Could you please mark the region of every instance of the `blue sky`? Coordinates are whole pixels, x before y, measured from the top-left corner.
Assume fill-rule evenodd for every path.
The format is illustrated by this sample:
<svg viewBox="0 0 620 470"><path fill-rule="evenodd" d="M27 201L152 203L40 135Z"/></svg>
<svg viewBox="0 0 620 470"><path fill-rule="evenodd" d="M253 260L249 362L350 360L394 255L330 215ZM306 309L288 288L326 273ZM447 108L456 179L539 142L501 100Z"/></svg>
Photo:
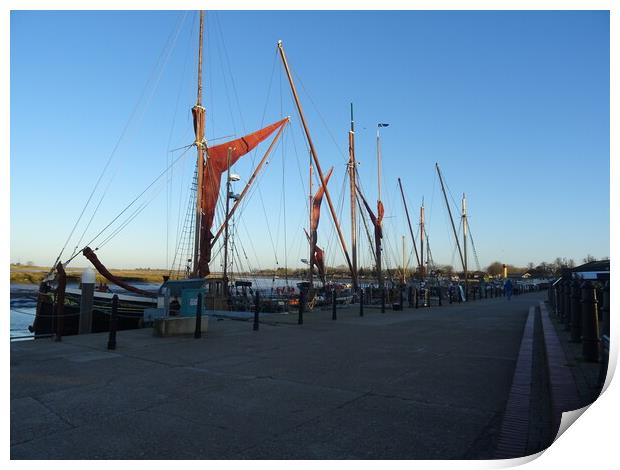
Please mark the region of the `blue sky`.
<svg viewBox="0 0 620 470"><path fill-rule="evenodd" d="M578 262L586 255L609 256L609 16L607 12L320 12L207 12L205 60L205 99L208 139L244 134L286 115L293 117L291 125L237 221L237 242L252 267L299 266L307 250L302 228L307 223L307 149L281 65L275 53L277 39L283 39L323 170L336 166L329 186L347 235L349 229L344 176L350 101L354 103L359 171L368 200L376 201L375 135L377 122L391 123L382 132L386 251L389 266L400 264L401 235L409 235L395 178L401 176L411 212L416 214L424 196L428 231L434 261L458 265L434 165L438 161L455 202L467 193L471 229L481 268L496 260L520 266L566 256ZM189 111L195 100L196 12L35 12L11 13L11 261L50 264L62 248L107 159L114 154L99 190L108 190L82 241L88 241L162 172L170 158L169 150L192 143L192 128ZM111 267L165 266L173 260L178 222L185 212L185 197L195 156L192 148L174 167L170 181L130 225L99 250L100 256ZM319 244L326 248L329 265L343 263L326 206L319 231ZM234 168L246 180L265 145ZM83 233L94 204L90 204L66 251L70 254ZM371 264L367 243L360 248L362 263Z"/></svg>

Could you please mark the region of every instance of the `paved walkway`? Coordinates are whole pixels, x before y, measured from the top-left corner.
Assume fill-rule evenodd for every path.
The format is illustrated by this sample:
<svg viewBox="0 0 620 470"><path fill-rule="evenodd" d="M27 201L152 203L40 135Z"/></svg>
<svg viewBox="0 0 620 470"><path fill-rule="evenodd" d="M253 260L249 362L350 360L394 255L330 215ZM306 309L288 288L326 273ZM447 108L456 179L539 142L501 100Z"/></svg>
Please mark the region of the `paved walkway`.
<svg viewBox="0 0 620 470"><path fill-rule="evenodd" d="M150 459L291 459L460 459L493 458L513 378L529 308L544 298L543 292L504 299L490 299L469 303L382 313L368 308L360 319L357 308L338 308L338 321L331 321L331 310L305 314L304 325L296 325L296 316L266 315L258 331L252 331L252 322L210 319L208 332L200 341L189 337L155 338L149 330L119 331L116 351L106 351L107 334L67 337L60 343L44 340L11 343L11 459L145 458Z"/></svg>

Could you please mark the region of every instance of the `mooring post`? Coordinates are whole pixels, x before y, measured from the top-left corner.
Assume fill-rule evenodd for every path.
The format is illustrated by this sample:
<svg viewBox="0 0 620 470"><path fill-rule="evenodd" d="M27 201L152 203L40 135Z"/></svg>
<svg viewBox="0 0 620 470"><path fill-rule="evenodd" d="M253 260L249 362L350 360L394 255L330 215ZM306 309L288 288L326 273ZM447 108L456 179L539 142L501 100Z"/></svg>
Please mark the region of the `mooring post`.
<svg viewBox="0 0 620 470"><path fill-rule="evenodd" d="M590 281L587 281L582 284L581 306L582 318L582 352L584 359L589 362L598 362L599 338L597 305L596 292L594 287Z"/></svg>
<svg viewBox="0 0 620 470"><path fill-rule="evenodd" d="M118 300L118 295L115 294L112 299L112 309L110 318L109 335L107 349L110 350L116 350L116 338L117 322Z"/></svg>
<svg viewBox="0 0 620 470"><path fill-rule="evenodd" d="M298 323L299 325L303 324L303 317L305 298L305 293L303 289L300 289L299 303L298 310Z"/></svg>
<svg viewBox="0 0 620 470"><path fill-rule="evenodd" d="M92 332L92 311L94 296L94 290L96 278L95 271L91 268L86 268L82 274L81 281L80 315L79 318L79 334L87 334Z"/></svg>
<svg viewBox="0 0 620 470"><path fill-rule="evenodd" d="M202 297L201 292L199 292L197 297L196 316L195 327L194 338L197 338L195 339L201 338L201 327L202 305Z"/></svg>
<svg viewBox="0 0 620 470"><path fill-rule="evenodd" d="M259 322L260 302L260 298L258 290L256 293L255 300L255 304L254 319L253 328L254 332L259 330Z"/></svg>
<svg viewBox="0 0 620 470"><path fill-rule="evenodd" d="M602 304L602 321L601 330L602 335L609 337L610 333L610 284L608 280L605 284L603 291Z"/></svg>
<svg viewBox="0 0 620 470"><path fill-rule="evenodd" d="M413 307L413 288L410 284L408 287L408 305L410 308Z"/></svg>
<svg viewBox="0 0 620 470"><path fill-rule="evenodd" d="M332 292L332 320L337 320L337 311L336 302L336 291L335 288Z"/></svg>
<svg viewBox="0 0 620 470"><path fill-rule="evenodd" d="M381 290L381 313L385 313L385 288L384 286Z"/></svg>
<svg viewBox="0 0 620 470"><path fill-rule="evenodd" d="M573 280L571 288L571 306L570 310L571 314L571 320L570 324L571 338L571 342L581 342L581 321L582 323L581 314L581 287L578 280Z"/></svg>
<svg viewBox="0 0 620 470"><path fill-rule="evenodd" d="M564 328L565 331L570 331L571 317L571 281L566 279L565 290L565 305Z"/></svg>
<svg viewBox="0 0 620 470"><path fill-rule="evenodd" d="M359 316L362 317L364 316L364 291L362 288L360 291L360 299Z"/></svg>

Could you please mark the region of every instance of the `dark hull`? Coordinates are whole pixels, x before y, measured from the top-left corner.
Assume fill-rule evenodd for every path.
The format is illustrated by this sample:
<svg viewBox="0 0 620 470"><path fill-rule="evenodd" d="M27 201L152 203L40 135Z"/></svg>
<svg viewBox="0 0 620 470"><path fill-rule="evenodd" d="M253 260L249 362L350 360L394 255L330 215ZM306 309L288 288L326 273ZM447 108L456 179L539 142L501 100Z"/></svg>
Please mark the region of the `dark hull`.
<svg viewBox="0 0 620 470"><path fill-rule="evenodd" d="M36 336L53 334L57 333L59 328L62 336L77 335L79 330L80 304L80 294L66 293L62 318L60 322L55 313L54 293L39 293L36 314L31 330ZM143 327L143 312L145 308L155 307L154 303L148 299L142 300L124 300L122 295L119 299L119 306L117 316L117 330L134 329ZM101 296L96 295L93 303L92 326L91 333L105 332L109 331L112 308L111 295Z"/></svg>

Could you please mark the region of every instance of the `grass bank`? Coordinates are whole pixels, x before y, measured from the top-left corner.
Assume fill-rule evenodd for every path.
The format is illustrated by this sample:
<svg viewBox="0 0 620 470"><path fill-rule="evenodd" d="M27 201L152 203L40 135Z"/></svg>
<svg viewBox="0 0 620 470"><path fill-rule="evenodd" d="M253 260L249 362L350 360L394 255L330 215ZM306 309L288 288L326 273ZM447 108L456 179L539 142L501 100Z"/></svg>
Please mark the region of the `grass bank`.
<svg viewBox="0 0 620 470"><path fill-rule="evenodd" d="M14 265L12 264L10 268L10 282L24 284L39 284L45 277L49 271L50 267ZM136 269L132 270L110 269L110 272L116 276L128 282L147 282L160 283L163 279L163 275L167 275L168 271L164 270L150 269ZM79 281L83 272L83 268L69 268L67 271L67 277L69 281ZM96 276L97 283L102 282L107 282L104 277L97 273Z"/></svg>

